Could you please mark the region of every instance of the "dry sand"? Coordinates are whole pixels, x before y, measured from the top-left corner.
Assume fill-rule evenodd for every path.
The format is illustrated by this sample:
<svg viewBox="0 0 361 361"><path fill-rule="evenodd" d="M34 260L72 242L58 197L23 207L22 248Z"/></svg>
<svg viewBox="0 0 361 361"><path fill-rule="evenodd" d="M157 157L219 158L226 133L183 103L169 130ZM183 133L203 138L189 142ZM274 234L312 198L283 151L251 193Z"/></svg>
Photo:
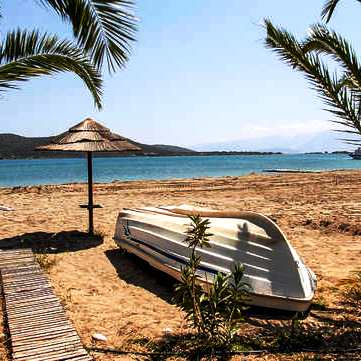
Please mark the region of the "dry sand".
<svg viewBox="0 0 361 361"><path fill-rule="evenodd" d="M251 175L247 176L183 180L119 182L95 185L95 201L105 208L95 210L95 226L98 233L104 235L104 243L91 242L77 231L86 231L87 215L78 205L86 202L86 186L82 184L0 189L0 204L16 208L14 212L0 212L0 246L30 242L37 248L52 247L57 249L47 249L55 263L49 270L49 276L56 293L64 302L68 314L86 345L92 345L91 335L97 331L109 337L106 345L132 349L143 349L132 343L135 339L159 340L167 327L177 334L188 331L184 316L171 302L172 286L162 276L134 258L121 252L112 240L117 214L120 208L188 203L194 205L222 209L250 210L263 213L277 222L305 261L318 276L318 297L324 298L329 307L337 307L340 291L354 269L361 269L361 171L342 171L313 174ZM130 356L103 355L98 353L94 354L95 360L128 360ZM257 359L281 359L280 356L262 356ZM311 317L308 322L318 321ZM291 356L282 356L286 360Z"/></svg>

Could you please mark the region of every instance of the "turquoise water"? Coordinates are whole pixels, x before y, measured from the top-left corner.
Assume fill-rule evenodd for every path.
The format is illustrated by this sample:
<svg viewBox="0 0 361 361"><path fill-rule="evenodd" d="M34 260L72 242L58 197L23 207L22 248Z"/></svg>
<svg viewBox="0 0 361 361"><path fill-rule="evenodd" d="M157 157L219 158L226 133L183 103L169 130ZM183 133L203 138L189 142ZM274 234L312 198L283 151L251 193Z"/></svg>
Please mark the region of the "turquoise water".
<svg viewBox="0 0 361 361"><path fill-rule="evenodd" d="M94 181L99 182L109 182L117 180L158 179L227 176L232 176L248 174L252 172L261 172L265 169L278 168L316 170L349 169L361 169L361 161L354 160L347 155L339 154L294 154L292 155L223 156L161 157L133 157L111 158L94 158ZM82 158L76 159L47 159L25 160L0 160L0 187L46 184L58 184L76 182L85 182L87 178L86 160Z"/></svg>

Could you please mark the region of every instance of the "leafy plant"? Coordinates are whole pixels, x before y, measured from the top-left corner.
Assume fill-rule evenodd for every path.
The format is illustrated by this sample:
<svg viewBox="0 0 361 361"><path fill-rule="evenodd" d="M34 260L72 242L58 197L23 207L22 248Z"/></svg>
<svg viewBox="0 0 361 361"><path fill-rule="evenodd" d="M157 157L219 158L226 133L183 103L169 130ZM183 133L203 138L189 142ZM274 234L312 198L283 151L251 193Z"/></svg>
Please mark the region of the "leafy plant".
<svg viewBox="0 0 361 361"><path fill-rule="evenodd" d="M207 274L201 271L201 256L196 252L205 247L211 247L209 239L212 235L209 231L210 223L209 219L202 219L199 215L191 217L191 225L187 232L187 237L185 241L190 249L190 256L188 264L181 270L181 282L176 286L174 299L176 303L186 314L187 319L200 335L207 339L211 347L229 345L233 339L244 319L242 315L244 310L249 290L249 286L243 281L243 266L237 263L230 274L218 273L214 276L213 283L208 283ZM201 279L201 275L207 278ZM205 280L207 284L203 284Z"/></svg>
<svg viewBox="0 0 361 361"><path fill-rule="evenodd" d="M56 265L57 261L55 257L45 253L40 253L35 255L35 257L40 266L44 271L49 272L52 267Z"/></svg>
<svg viewBox="0 0 361 361"><path fill-rule="evenodd" d="M60 72L71 72L81 78L92 95L96 106L101 109L102 86L101 71L102 65L106 61L109 71L113 72L118 67L124 66L130 53L130 45L134 41L135 25L136 21L131 12L133 4L133 0L38 0L36 2L54 11L65 22L72 26L74 37L73 41L62 39L53 34L43 33L36 29L31 31L19 29L6 34L0 42L0 92L19 87L19 83L38 76L54 74Z"/></svg>
<svg viewBox="0 0 361 361"><path fill-rule="evenodd" d="M323 311L327 310L327 303L326 299L322 296L319 296L315 298L312 303L312 309L315 310Z"/></svg>
<svg viewBox="0 0 361 361"><path fill-rule="evenodd" d="M279 327L274 329L275 333L273 341L271 345L275 348L281 351L287 352L298 351L302 349L306 346L310 348L318 348L323 345L325 341L323 332L317 329L318 328L308 327L304 323L299 317L300 315L296 314L292 320L290 321L290 325Z"/></svg>
<svg viewBox="0 0 361 361"><path fill-rule="evenodd" d="M361 306L361 271L355 271L354 273L354 277L352 281L350 286L347 287L344 293L344 297L348 303L356 304Z"/></svg>
<svg viewBox="0 0 361 361"><path fill-rule="evenodd" d="M361 65L357 56L349 41L334 31L329 29L322 23L313 25L308 31L309 35L302 41L297 40L292 34L283 28L274 26L270 20L266 19L265 24L267 35L265 41L266 46L276 52L281 59L295 70L302 72L310 82L312 88L318 92L319 96L327 106L327 110L337 118L332 121L343 126L339 131L347 133L351 138L342 139L349 143L360 143L359 139L352 137L361 135ZM340 0L328 0L322 10L322 15L328 22ZM336 71L331 71L324 57L331 58L336 63Z"/></svg>

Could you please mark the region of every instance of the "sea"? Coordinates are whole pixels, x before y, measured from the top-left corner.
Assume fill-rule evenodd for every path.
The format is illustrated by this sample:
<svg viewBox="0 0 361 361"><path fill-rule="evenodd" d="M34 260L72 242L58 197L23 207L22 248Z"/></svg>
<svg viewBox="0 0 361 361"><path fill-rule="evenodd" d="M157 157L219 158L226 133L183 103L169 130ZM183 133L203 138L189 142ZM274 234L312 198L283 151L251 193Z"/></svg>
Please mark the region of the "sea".
<svg viewBox="0 0 361 361"><path fill-rule="evenodd" d="M361 169L361 160L354 160L346 154L321 154L290 154L256 155L194 156L139 157L94 158L94 182L110 182L120 180L133 180L189 178L231 176L236 176L262 172L269 169L285 169L318 171L323 170L350 169ZM62 184L87 181L87 163L85 158L69 158L65 159L42 159L0 160L0 187L8 187L53 184Z"/></svg>

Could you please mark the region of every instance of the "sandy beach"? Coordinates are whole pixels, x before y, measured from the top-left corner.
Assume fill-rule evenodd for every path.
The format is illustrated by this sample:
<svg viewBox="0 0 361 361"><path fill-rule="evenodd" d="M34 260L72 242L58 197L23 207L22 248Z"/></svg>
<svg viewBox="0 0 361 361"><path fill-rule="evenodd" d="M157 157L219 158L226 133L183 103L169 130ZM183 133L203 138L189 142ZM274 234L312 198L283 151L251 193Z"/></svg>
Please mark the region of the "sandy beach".
<svg viewBox="0 0 361 361"><path fill-rule="evenodd" d="M0 212L0 246L30 245L38 252L46 250L53 265L49 269L49 277L57 295L61 298L69 316L85 345L92 345L91 335L97 331L109 337L107 343L96 345L133 350L144 350L147 342L156 342L163 337L166 329L176 336L189 331L182 312L171 302L172 286L164 277L133 257L122 252L112 240L117 214L121 207L180 204L185 203L219 209L248 210L264 213L278 223L298 252L318 277L318 289L316 298L327 305L329 318L338 318L342 310L340 295L352 272L361 267L361 171L339 171L309 174L255 175L248 176L158 181L134 181L95 185L95 201L104 207L95 211L95 227L97 234L103 237L103 241L91 241L80 232L86 231L87 213L78 206L86 202L86 184L5 188L0 189L0 204L13 207L16 211ZM94 353L95 360L122 360L135 359L130 356ZM274 360L305 359L287 355L260 356L256 359ZM360 338L361 316L352 315L357 325L354 333ZM312 324L321 322L315 313L304 322ZM340 356L328 356L333 360Z"/></svg>

